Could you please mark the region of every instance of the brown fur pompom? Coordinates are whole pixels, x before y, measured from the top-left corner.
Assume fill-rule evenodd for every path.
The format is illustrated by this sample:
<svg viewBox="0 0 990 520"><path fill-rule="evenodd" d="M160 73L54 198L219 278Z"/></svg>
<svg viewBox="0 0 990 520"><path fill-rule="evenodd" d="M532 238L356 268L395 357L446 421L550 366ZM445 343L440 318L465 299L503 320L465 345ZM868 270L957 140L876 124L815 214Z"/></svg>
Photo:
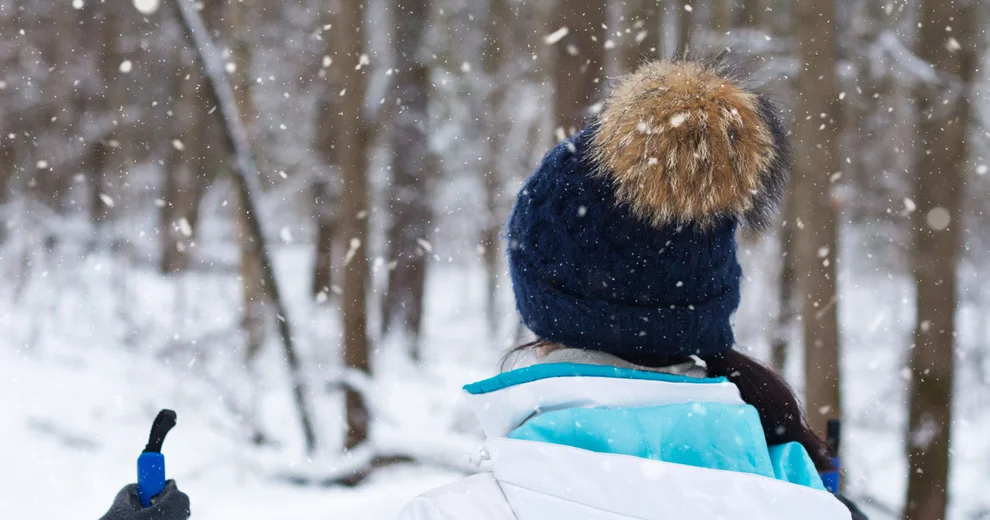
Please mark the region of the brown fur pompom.
<svg viewBox="0 0 990 520"><path fill-rule="evenodd" d="M783 195L788 169L789 149L777 111L765 98L746 88L720 59L703 62L677 61L648 63L635 72L622 78L608 99L597 121L592 144L592 155L598 174L610 177L614 183L618 202L628 204L633 214L656 226L693 223L707 228L723 217L736 219L746 226L761 229L769 226Z"/></svg>

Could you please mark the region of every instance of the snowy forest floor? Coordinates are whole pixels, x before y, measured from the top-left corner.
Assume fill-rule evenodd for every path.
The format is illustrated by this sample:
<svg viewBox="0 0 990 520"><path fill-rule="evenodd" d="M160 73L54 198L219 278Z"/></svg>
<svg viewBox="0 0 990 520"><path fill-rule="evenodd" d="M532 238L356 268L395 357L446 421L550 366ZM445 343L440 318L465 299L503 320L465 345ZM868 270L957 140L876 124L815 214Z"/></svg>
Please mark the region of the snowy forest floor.
<svg viewBox="0 0 990 520"><path fill-rule="evenodd" d="M339 372L337 325L332 312L335 300L317 306L306 296L311 265L304 246L282 245L278 257L279 277L284 281L312 392L310 402L325 449L316 457L306 460L279 348L273 337L246 370L238 323L239 291L234 269L207 268L173 279L162 278L149 265L82 250L31 257L31 271L0 291L0 437L5 447L0 452L0 518L96 518L106 510L118 488L134 479L134 464L155 413L164 406L177 410L180 422L165 444L169 475L191 496L194 518L281 519L391 519L405 502L421 492L463 476L481 434L460 401L459 386L495 373L503 349L511 344L515 320L507 287L500 295L506 313L499 339L486 337L480 268L471 263L436 262L430 276L422 363L416 366L383 340L374 364L372 444L385 452L413 454L428 464L400 464L381 469L357 488L306 486L291 483L285 475L333 475L349 463L335 454L342 436L340 395L325 388ZM895 518L904 494L906 463L904 453L906 397L903 372L914 318L907 279L865 262L844 262L840 308L843 325L843 395L847 417L843 453L849 494L868 505L873 520ZM962 268L963 286L976 300L963 302L960 316L950 520L990 519L990 449L984 435L990 428L990 403L981 398L990 387L985 312L977 275ZM743 245L743 263L747 275L743 305L736 319L740 342L764 358L775 312L773 279L777 254L771 244ZM791 357L786 374L800 388L800 356ZM250 441L250 422L258 425L269 442L259 446ZM925 432L913 432L911 442L925 442ZM4 272L11 272L12 257L8 250Z"/></svg>

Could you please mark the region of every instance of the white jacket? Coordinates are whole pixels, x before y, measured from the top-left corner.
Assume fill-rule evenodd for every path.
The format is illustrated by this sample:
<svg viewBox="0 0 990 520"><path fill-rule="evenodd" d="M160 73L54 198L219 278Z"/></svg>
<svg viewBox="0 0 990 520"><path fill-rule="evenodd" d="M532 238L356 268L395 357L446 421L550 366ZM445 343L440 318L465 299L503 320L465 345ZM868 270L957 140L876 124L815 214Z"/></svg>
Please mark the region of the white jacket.
<svg viewBox="0 0 990 520"><path fill-rule="evenodd" d="M705 380L708 384L688 383L683 376L672 376L663 380L640 379L628 369L613 369L619 376L612 375L602 366L589 371L579 365L557 364L521 375L518 370L465 387L488 438L484 446L492 469L436 489L411 501L400 514L399 520L714 520L718 519L801 520L850 520L850 514L844 505L828 492L762 475L702 467L625 454L598 452L566 445L513 438L519 426L543 414L550 418L544 425L554 425L552 411L583 409L635 410L698 403L716 403L745 407L735 386L724 380ZM560 426L565 430L581 431L585 425L575 423ZM705 407L692 409L704 416ZM618 439L630 432L615 432Z"/></svg>

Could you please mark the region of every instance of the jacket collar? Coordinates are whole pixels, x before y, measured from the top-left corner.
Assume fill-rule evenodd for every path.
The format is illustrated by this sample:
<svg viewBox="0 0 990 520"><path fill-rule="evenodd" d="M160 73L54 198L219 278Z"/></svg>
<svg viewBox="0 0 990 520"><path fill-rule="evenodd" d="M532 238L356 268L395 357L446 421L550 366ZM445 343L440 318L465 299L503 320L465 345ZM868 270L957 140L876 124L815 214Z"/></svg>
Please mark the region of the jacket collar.
<svg viewBox="0 0 990 520"><path fill-rule="evenodd" d="M491 378L465 386L468 404L473 408L488 438L503 438L534 414L563 408L634 407L638 408L696 402L705 402L743 405L738 389L725 378L701 378L611 366L574 363L544 363L503 373Z"/></svg>

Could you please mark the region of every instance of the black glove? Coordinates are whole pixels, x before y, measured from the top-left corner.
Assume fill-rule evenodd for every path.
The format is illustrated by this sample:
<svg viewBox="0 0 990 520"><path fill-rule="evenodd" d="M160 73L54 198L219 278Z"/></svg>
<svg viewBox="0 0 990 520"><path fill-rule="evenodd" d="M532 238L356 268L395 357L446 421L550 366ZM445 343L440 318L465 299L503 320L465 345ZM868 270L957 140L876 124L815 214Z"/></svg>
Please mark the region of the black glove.
<svg viewBox="0 0 990 520"><path fill-rule="evenodd" d="M187 495L178 490L174 480L168 480L163 491L152 499L150 507L144 508L141 504L138 496L136 484L130 484L121 489L117 495L111 508L100 520L187 520L190 515L190 501Z"/></svg>

